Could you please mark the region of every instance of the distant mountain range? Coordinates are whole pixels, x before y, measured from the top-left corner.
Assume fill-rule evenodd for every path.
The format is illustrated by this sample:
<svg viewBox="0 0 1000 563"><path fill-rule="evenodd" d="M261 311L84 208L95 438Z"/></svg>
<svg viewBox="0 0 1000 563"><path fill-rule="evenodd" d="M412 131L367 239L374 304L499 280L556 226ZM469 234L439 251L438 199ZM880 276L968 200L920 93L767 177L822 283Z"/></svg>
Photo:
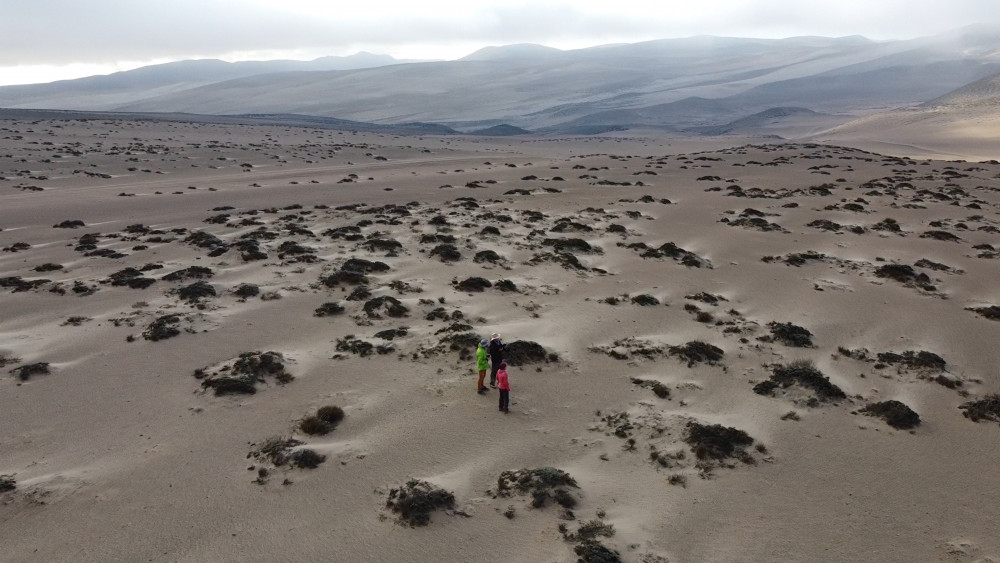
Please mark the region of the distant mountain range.
<svg viewBox="0 0 1000 563"><path fill-rule="evenodd" d="M364 54L307 61L265 61L233 63L211 60L183 61L112 74L44 84L0 87L0 107L126 112L177 112L216 115L280 115L312 116L381 125L434 124L465 132L485 130L510 135L526 130L547 133L587 133L640 128L708 134L765 131L781 123L796 123L798 132L835 126L855 118L895 108L916 107L948 95L980 96L996 86L995 76L1000 72L1000 26L972 26L941 35L917 39L875 42L862 37L763 39L730 38L706 36L612 45L565 51L536 45L491 46L456 61L399 61L387 56ZM971 92L950 94L967 86Z"/></svg>

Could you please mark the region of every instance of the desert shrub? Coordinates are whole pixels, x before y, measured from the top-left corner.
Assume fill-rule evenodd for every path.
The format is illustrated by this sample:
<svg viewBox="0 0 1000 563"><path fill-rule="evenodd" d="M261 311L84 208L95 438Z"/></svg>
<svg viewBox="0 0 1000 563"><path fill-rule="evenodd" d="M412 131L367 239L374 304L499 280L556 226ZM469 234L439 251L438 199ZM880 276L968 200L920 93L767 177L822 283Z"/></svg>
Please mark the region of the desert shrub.
<svg viewBox="0 0 1000 563"><path fill-rule="evenodd" d="M946 368L946 361L940 356L934 353L922 350L917 351L905 351L901 353L886 352L877 354L878 361L881 362L894 365L899 364L911 369L920 369L943 370Z"/></svg>
<svg viewBox="0 0 1000 563"><path fill-rule="evenodd" d="M233 289L233 294L244 299L248 299L260 295L260 286L250 283L242 283Z"/></svg>
<svg viewBox="0 0 1000 563"><path fill-rule="evenodd" d="M259 459L268 461L276 466L280 466L288 464L291 458L291 452L292 448L302 443L292 438L279 436L274 436L264 441L255 449L251 451L250 456Z"/></svg>
<svg viewBox="0 0 1000 563"><path fill-rule="evenodd" d="M455 502L454 494L441 488L437 488L425 481L419 480L410 480L405 485L391 489L386 502L386 507L398 514L400 522L414 527L427 525L430 521L430 513L437 510L454 508Z"/></svg>
<svg viewBox="0 0 1000 563"><path fill-rule="evenodd" d="M772 322L768 324L774 339L786 345L796 347L813 347L812 339L813 335L809 330L791 323L784 323Z"/></svg>
<svg viewBox="0 0 1000 563"><path fill-rule="evenodd" d="M660 304L660 301L655 297L651 295L647 294L641 294L631 298L631 302L637 305L644 306L655 306Z"/></svg>
<svg viewBox="0 0 1000 563"><path fill-rule="evenodd" d="M993 421L1000 422L1000 394L990 394L980 399L964 403L957 408L963 409L963 415L974 422L981 420Z"/></svg>
<svg viewBox="0 0 1000 563"><path fill-rule="evenodd" d="M574 547L574 552L578 557L578 563L620 563L622 560L619 553L615 550L611 549L596 541L585 541Z"/></svg>
<svg viewBox="0 0 1000 563"><path fill-rule="evenodd" d="M891 426L898 429L910 429L920 425L920 419L919 415L902 402L895 400L874 403L869 405L859 411L865 414L881 418Z"/></svg>
<svg viewBox="0 0 1000 563"><path fill-rule="evenodd" d="M651 388L656 396L665 399L670 398L670 391L668 387L659 381L653 380L646 380L638 378L632 378L631 382L636 385L643 387Z"/></svg>
<svg viewBox="0 0 1000 563"><path fill-rule="evenodd" d="M280 383L286 383L292 380L293 376L285 370L283 355L278 352L271 351L267 352L248 352L240 354L233 366L233 373L248 375L260 380L267 376L273 377Z"/></svg>
<svg viewBox="0 0 1000 563"><path fill-rule="evenodd" d="M322 407L317 410L316 417L332 425L338 424L345 418L345 413L341 407L332 405L328 405Z"/></svg>
<svg viewBox="0 0 1000 563"><path fill-rule="evenodd" d="M814 391L817 399L822 401L831 400L846 399L846 394L809 361L796 361L789 364L774 366L769 380L757 384L753 389L755 393L763 395L770 395L779 388L786 388L795 385Z"/></svg>
<svg viewBox="0 0 1000 563"><path fill-rule="evenodd" d="M189 285L182 287L177 290L177 296L190 303L198 303L204 298L218 296L215 288L210 284L204 281L198 281Z"/></svg>
<svg viewBox="0 0 1000 563"><path fill-rule="evenodd" d="M721 360L724 354L723 350L713 345L700 341L692 341L680 346L672 346L668 349L670 354L688 362L688 367L701 362L715 365L714 364Z"/></svg>
<svg viewBox="0 0 1000 563"><path fill-rule="evenodd" d="M152 341L158 341L173 337L180 334L180 329L176 327L180 322L180 316L176 314L167 314L159 317L152 322L142 334L143 338Z"/></svg>
<svg viewBox="0 0 1000 563"><path fill-rule="evenodd" d="M335 345L335 350L342 352L349 352L357 355L363 357L371 355L375 348L372 343L358 339L353 335L347 335L343 338L338 338Z"/></svg>
<svg viewBox="0 0 1000 563"><path fill-rule="evenodd" d="M971 308L966 309L972 311L986 318L992 320L1000 320L1000 306L992 305L987 307Z"/></svg>
<svg viewBox="0 0 1000 563"><path fill-rule="evenodd" d="M484 278L480 277L470 277L455 283L456 290L457 289L468 292L481 292L493 286L493 284Z"/></svg>
<svg viewBox="0 0 1000 563"><path fill-rule="evenodd" d="M303 433L311 435L324 435L330 432L333 428L330 423L316 416L309 416L299 421L299 428Z"/></svg>
<svg viewBox="0 0 1000 563"><path fill-rule="evenodd" d="M320 317L337 315L344 312L345 308L336 302L328 302L315 309L314 316Z"/></svg>
<svg viewBox="0 0 1000 563"><path fill-rule="evenodd" d="M744 451L746 447L752 445L754 440L744 431L731 427L725 427L718 424L706 425L691 421L687 426L684 441L690 445L696 456L700 459L705 459L709 458L719 460L737 456Z"/></svg>
<svg viewBox="0 0 1000 563"><path fill-rule="evenodd" d="M50 372L48 362L39 362L35 363L22 365L10 371L12 374L22 381L28 380L32 375L49 374Z"/></svg>
<svg viewBox="0 0 1000 563"><path fill-rule="evenodd" d="M519 291L516 285L513 281L504 279L496 282L494 286L497 290L504 292L517 292Z"/></svg>
<svg viewBox="0 0 1000 563"><path fill-rule="evenodd" d="M290 457L290 464L296 467L313 469L317 467L326 460L326 456L318 453L310 449L301 449L293 452Z"/></svg>
<svg viewBox="0 0 1000 563"><path fill-rule="evenodd" d="M497 494L502 497L508 497L514 494L530 494L532 498L531 505L535 508L541 508L551 499L567 509L575 506L576 501L566 488L578 488L576 482L567 472L551 467L543 467L534 469L523 469L515 471L503 471L498 479Z"/></svg>
<svg viewBox="0 0 1000 563"><path fill-rule="evenodd" d="M214 274L210 268L202 266L192 266L165 275L162 279L166 281L179 281L187 279L200 279L212 277Z"/></svg>
<svg viewBox="0 0 1000 563"><path fill-rule="evenodd" d="M529 364L546 362L559 360L556 355L547 351L544 347L537 343L532 341L523 341L517 340L506 345L504 356L505 361L512 366L520 366Z"/></svg>
<svg viewBox="0 0 1000 563"><path fill-rule="evenodd" d="M232 394L256 394L255 380L247 376L232 377L224 376L203 380L202 387L206 389L213 389L217 396Z"/></svg>
<svg viewBox="0 0 1000 563"><path fill-rule="evenodd" d="M441 244L434 247L430 252L430 256L436 256L443 262L451 262L461 260L461 253L453 244Z"/></svg>
<svg viewBox="0 0 1000 563"><path fill-rule="evenodd" d="M409 308L404 305L397 299L391 296L383 295L371 299L365 302L363 309L368 316L374 318L380 318L380 312L383 312L390 317L397 318L409 315Z"/></svg>
<svg viewBox="0 0 1000 563"><path fill-rule="evenodd" d="M8 492L16 489L16 481L14 475L8 474L0 475L0 493Z"/></svg>
<svg viewBox="0 0 1000 563"><path fill-rule="evenodd" d="M10 364L19 363L21 359L11 355L7 353L0 352L0 368Z"/></svg>
<svg viewBox="0 0 1000 563"><path fill-rule="evenodd" d="M474 263L482 263L484 262L495 263L503 259L501 255L492 250L483 250L475 254L473 259Z"/></svg>

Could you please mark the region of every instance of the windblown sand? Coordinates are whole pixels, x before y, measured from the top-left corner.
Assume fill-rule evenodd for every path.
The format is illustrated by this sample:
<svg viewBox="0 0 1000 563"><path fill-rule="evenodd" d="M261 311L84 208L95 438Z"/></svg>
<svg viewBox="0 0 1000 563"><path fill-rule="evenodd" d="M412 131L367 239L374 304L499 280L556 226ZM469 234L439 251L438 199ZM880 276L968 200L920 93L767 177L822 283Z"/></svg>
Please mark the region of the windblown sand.
<svg viewBox="0 0 1000 563"><path fill-rule="evenodd" d="M614 551L625 561L991 561L999 559L1000 423L966 417L959 407L999 392L1000 216L1000 163L917 159L816 144L768 145L759 140L658 138L488 139L394 136L296 128L90 120L0 122L0 471L0 559L7 561L569 561ZM540 352L511 366L512 412L498 413L496 391L477 396L472 342L493 332ZM497 488L502 472L556 467L576 480L565 505ZM430 512L426 526L410 526L386 505L412 479L454 494L452 506ZM920 425L900 430L861 409L895 399L919 415ZM299 423L327 404L343 408L345 418L325 435L304 434ZM766 382L789 365L814 371L828 387ZM697 443L690 436L699 428L745 432L750 443ZM239 379L238 367L269 353L281 369ZM273 458L258 452L274 436L292 440ZM592 538L577 530L594 520L608 525ZM253 394L216 394L234 380Z"/></svg>

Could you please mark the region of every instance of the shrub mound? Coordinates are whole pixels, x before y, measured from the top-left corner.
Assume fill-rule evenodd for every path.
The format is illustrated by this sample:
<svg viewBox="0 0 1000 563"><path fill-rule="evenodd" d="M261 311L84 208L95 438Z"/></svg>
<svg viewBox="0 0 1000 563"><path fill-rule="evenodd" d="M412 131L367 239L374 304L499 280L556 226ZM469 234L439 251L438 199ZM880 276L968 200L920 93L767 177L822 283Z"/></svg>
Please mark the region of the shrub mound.
<svg viewBox="0 0 1000 563"><path fill-rule="evenodd" d="M774 396L774 391L780 388L785 389L794 385L811 390L815 395L814 400L819 401L828 401L846 399L846 394L809 361L796 361L789 364L773 366L771 378L754 386L753 391L761 395Z"/></svg>
<svg viewBox="0 0 1000 563"><path fill-rule="evenodd" d="M671 346L669 349L669 354L680 358L688 362L688 367L692 367L694 364L703 362L714 366L724 355L724 351L716 346L700 341L692 341L680 346Z"/></svg>
<svg viewBox="0 0 1000 563"><path fill-rule="evenodd" d="M280 384L288 383L295 378L285 368L283 355L278 352L271 351L267 352L249 352L243 353L233 362L232 366L224 365L217 371L213 373L206 373L204 369L195 370L194 376L202 380L202 388L207 389L213 389L217 396L231 394L253 394L257 391L256 384L266 382L266 377L270 377Z"/></svg>
<svg viewBox="0 0 1000 563"><path fill-rule="evenodd" d="M578 501L569 493L568 488L579 488L576 482L567 472L551 467L543 467L534 469L524 469L502 472L498 479L497 494L502 497L509 497L515 494L531 494L533 508L542 508L550 499L567 509L574 507Z"/></svg>
<svg viewBox="0 0 1000 563"><path fill-rule="evenodd" d="M412 527L425 526L430 522L430 515L433 511L445 509L453 509L455 505L455 497L453 493L434 486L426 481L411 479L404 485L391 489L386 502L386 507L399 515L399 521Z"/></svg>
<svg viewBox="0 0 1000 563"><path fill-rule="evenodd" d="M921 421L919 415L902 402L895 400L874 403L869 405L859 411L870 416L878 417L884 420L891 426L898 429L910 429L920 425Z"/></svg>
<svg viewBox="0 0 1000 563"><path fill-rule="evenodd" d="M50 374L49 363L47 362L36 362L38 363L26 364L15 368L9 372L22 381L26 381L33 375Z"/></svg>
<svg viewBox="0 0 1000 563"><path fill-rule="evenodd" d="M743 431L732 427L726 427L718 424L706 425L692 421L688 423L683 441L689 444L698 459L709 459L722 460L740 455L748 447L754 443L753 438Z"/></svg>
<svg viewBox="0 0 1000 563"><path fill-rule="evenodd" d="M308 416L299 422L299 428L303 433L311 435L325 435L335 429L338 424L342 421L345 415L344 411L339 406L328 405L317 410L316 414Z"/></svg>
<svg viewBox="0 0 1000 563"><path fill-rule="evenodd" d="M1000 394L990 394L980 399L964 403L957 408L963 409L963 415L974 422L982 420L1000 422Z"/></svg>
<svg viewBox="0 0 1000 563"><path fill-rule="evenodd" d="M319 317L338 315L344 312L345 308L336 302L328 302L315 309L314 316Z"/></svg>
<svg viewBox="0 0 1000 563"><path fill-rule="evenodd" d="M470 277L460 282L454 282L456 289L468 292L481 292L493 286L491 282L484 278L480 277Z"/></svg>
<svg viewBox="0 0 1000 563"><path fill-rule="evenodd" d="M12 491L16 489L16 481L14 475L8 474L0 475L0 493Z"/></svg>
<svg viewBox="0 0 1000 563"><path fill-rule="evenodd" d="M263 461L268 461L277 467L286 466L312 469L315 468L326 460L326 456L306 448L295 450L295 446L302 445L301 441L288 437L275 436L266 440L258 447L250 452L248 456Z"/></svg>
<svg viewBox="0 0 1000 563"><path fill-rule="evenodd" d="M167 314L159 317L152 322L142 333L143 338L154 342L174 337L180 334L180 330L177 326L180 322L180 316L177 314Z"/></svg>
<svg viewBox="0 0 1000 563"><path fill-rule="evenodd" d="M549 362L558 362L558 356L554 353L550 353L542 346L536 342L530 341L522 341L518 340L507 344L505 349L504 358L507 363L513 366L519 366L536 363Z"/></svg>
<svg viewBox="0 0 1000 563"><path fill-rule="evenodd" d="M785 323L771 322L767 325L770 329L772 334L772 338L786 345L794 347L813 347L812 339L813 335L809 330L791 323Z"/></svg>
<svg viewBox="0 0 1000 563"><path fill-rule="evenodd" d="M670 398L670 391L668 387L659 381L653 380L647 380L639 378L631 378L632 383L641 387L647 388L651 388L656 396L665 399Z"/></svg>

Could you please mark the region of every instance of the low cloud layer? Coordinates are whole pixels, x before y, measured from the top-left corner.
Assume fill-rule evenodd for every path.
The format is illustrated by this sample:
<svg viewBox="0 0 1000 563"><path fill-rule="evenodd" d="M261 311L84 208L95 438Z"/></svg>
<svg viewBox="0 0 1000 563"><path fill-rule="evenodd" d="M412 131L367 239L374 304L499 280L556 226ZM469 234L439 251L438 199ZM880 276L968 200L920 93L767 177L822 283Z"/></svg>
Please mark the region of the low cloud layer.
<svg viewBox="0 0 1000 563"><path fill-rule="evenodd" d="M374 0L345 8L339 2L218 0L175 0L168 2L38 0L31 2L5 2L0 29L0 68L21 65L107 64L125 60L132 61L234 56L243 53L347 54L364 48L408 58L407 48L424 54L436 47L442 55L452 48L531 42L563 47L705 34L758 37L781 37L797 35L865 35L872 38L902 38L934 34L973 23L1000 19L982 0L954 0L945 5L924 0L845 1L820 4L787 0L764 2L740 0L706 0L682 8L669 3L625 0L614 2L458 2L447 0L402 3Z"/></svg>

